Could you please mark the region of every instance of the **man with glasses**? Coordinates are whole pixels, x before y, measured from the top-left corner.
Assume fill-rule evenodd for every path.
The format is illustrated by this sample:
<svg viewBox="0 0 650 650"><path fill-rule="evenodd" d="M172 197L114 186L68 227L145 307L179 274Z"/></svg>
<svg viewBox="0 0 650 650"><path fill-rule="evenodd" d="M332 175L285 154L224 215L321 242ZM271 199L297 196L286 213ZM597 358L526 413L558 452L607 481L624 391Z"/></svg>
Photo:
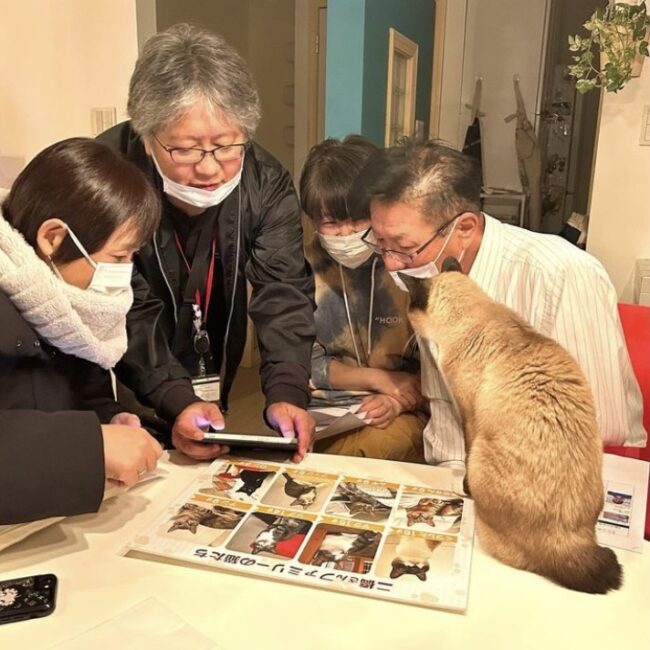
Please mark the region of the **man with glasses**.
<svg viewBox="0 0 650 650"><path fill-rule="evenodd" d="M351 203L356 214L369 216L372 228L363 236L368 246L383 258L386 268L405 291L397 272L417 277L430 277L439 272L445 257L454 256L463 269L490 297L516 311L543 334L558 341L579 361L594 394L602 440L605 444L643 446L647 437L642 425L642 399L632 371L618 316L616 293L602 265L596 259L557 236L536 233L504 224L480 211L480 170L474 160L448 147L432 142L410 142L381 151L372 157L354 184ZM437 366L437 351L434 345L421 341L422 391L429 401L431 417L424 433L426 461L464 469L464 436L451 397Z"/></svg>
<svg viewBox="0 0 650 650"><path fill-rule="evenodd" d="M119 378L164 419L174 422L170 442L192 458L213 458L227 451L222 447L200 443L203 427L223 428L229 393L246 342L247 314L255 324L261 358L260 377L266 400L264 415L267 422L283 435L300 439L296 461L306 453L315 425L306 410L311 351L314 334L313 279L304 258L300 211L290 175L275 159L252 140L262 113L256 88L243 60L220 36L182 23L152 37L145 45L130 81L128 110L131 120L100 135L101 140L126 154L146 172L162 197L163 211L160 228L133 259L140 277L135 277L136 300L129 317L129 350L116 370ZM247 282L253 287L248 301Z"/></svg>

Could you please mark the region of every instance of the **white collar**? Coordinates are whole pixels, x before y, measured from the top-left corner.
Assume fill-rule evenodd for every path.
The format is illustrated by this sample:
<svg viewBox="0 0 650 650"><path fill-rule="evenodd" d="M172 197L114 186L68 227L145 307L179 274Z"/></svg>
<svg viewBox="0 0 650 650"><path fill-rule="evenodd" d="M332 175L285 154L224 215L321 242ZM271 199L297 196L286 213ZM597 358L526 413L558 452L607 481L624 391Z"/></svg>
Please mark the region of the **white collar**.
<svg viewBox="0 0 650 650"><path fill-rule="evenodd" d="M484 287L488 277L494 268L494 261L502 252L503 224L498 220L483 212L485 223L484 230L478 251L468 275L473 280L480 286Z"/></svg>

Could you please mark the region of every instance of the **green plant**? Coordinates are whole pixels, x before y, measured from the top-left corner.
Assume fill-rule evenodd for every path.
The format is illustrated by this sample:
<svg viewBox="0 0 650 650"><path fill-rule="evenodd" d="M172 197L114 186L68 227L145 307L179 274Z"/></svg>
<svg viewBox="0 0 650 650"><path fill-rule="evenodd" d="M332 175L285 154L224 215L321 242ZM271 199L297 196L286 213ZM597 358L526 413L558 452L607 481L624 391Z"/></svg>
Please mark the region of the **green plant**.
<svg viewBox="0 0 650 650"><path fill-rule="evenodd" d="M595 88L604 88L609 92L618 92L632 77L632 66L637 57L649 56L647 36L647 29L650 24L645 1L635 5L622 2L611 3L605 8L598 8L584 25L588 32L587 36L569 36L569 51L577 53L572 56L574 64L569 66L569 73L576 78L576 87L579 92L585 93Z"/></svg>

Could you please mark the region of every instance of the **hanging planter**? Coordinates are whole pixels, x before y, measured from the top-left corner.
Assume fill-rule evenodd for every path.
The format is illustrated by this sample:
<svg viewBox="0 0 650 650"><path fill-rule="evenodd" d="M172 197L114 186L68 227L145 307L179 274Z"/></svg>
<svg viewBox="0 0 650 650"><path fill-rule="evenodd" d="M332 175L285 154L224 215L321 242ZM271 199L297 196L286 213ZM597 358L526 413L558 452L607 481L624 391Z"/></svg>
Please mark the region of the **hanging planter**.
<svg viewBox="0 0 650 650"><path fill-rule="evenodd" d="M585 93L595 88L604 88L609 92L618 92L633 76L639 76L645 57L649 56L648 45L648 33L650 25L650 18L647 13L645 0L639 4L631 4L620 2L611 3L605 8L598 8L584 26L588 33L587 36L569 36L569 51L576 53L572 56L575 64L569 65L569 74L576 78L576 87L579 92Z"/></svg>

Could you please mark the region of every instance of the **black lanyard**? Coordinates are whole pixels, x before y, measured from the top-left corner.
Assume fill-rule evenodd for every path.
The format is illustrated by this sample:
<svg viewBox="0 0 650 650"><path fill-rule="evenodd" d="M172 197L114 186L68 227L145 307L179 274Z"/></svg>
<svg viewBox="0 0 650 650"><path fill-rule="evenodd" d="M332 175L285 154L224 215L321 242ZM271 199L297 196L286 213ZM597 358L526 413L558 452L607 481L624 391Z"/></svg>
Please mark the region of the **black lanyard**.
<svg viewBox="0 0 650 650"><path fill-rule="evenodd" d="M176 246L188 272L187 280L183 294L183 301L179 309L178 320L174 337L173 348L174 353L183 352L188 336L192 336L194 350L199 356L199 371L205 367L205 357L210 358L210 341L206 329L206 325L215 276L215 257L217 249L217 235L216 226L205 225L200 233L191 267L183 250L178 233L174 232ZM203 302L201 298L201 288L203 284Z"/></svg>
<svg viewBox="0 0 650 650"><path fill-rule="evenodd" d="M202 304L200 288L197 286L194 292L194 304L198 309L201 328L205 328L213 287L215 266L215 260L217 241L216 232L212 238L211 253L205 283L205 287L203 295L204 299ZM192 269L184 252L177 232L175 230L174 234L177 247L188 273L188 287Z"/></svg>

